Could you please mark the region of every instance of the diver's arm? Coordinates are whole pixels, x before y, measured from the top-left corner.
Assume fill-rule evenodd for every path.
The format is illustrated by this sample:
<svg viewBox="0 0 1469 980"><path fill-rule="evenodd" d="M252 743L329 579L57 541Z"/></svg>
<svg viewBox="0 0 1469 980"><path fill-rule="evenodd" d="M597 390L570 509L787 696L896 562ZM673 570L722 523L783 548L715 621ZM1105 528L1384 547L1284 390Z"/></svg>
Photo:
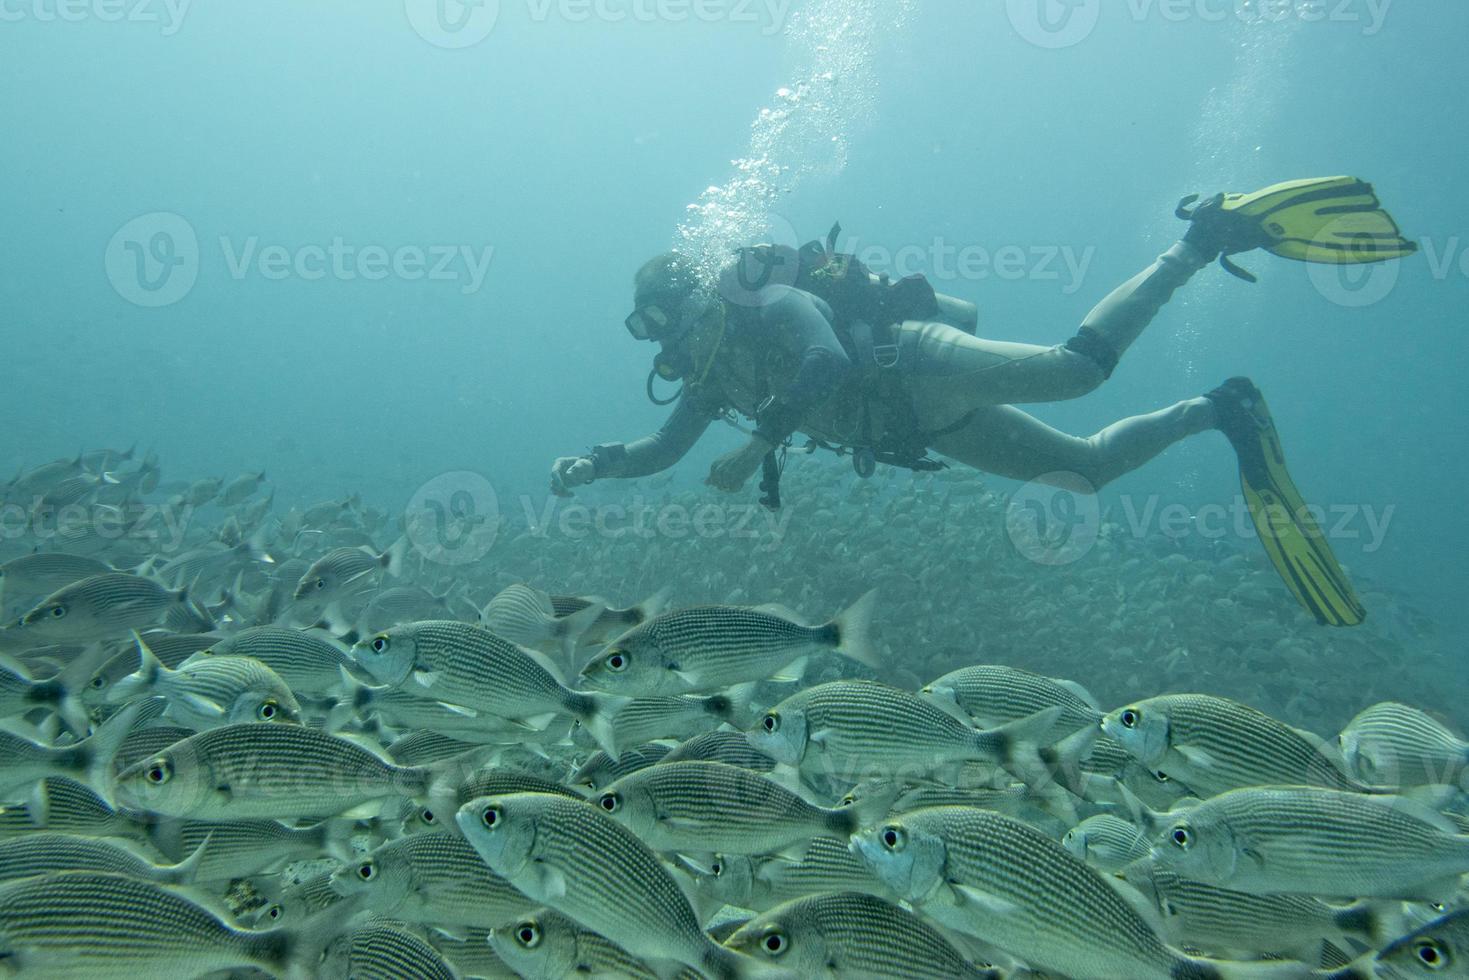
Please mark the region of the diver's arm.
<svg viewBox="0 0 1469 980"><path fill-rule="evenodd" d="M1113 291L1094 307L1085 319L1078 334L1066 346L1095 360L1109 376L1118 359L1137 338L1177 289L1213 259L1185 242L1178 242L1146 269Z"/></svg>
<svg viewBox="0 0 1469 980"><path fill-rule="evenodd" d="M771 446L778 446L797 430L811 410L820 405L840 386L853 368L832 327L828 314L810 294L788 287L773 286L771 299L761 307L762 321L773 334L799 352L800 360L796 377L786 390L777 394L759 415L755 436Z"/></svg>
<svg viewBox="0 0 1469 980"><path fill-rule="evenodd" d="M684 395L660 429L655 433L627 444L614 443L595 447L590 457L593 464L592 479L617 478L622 479L646 476L670 468L694 446L713 420L711 414L689 397Z"/></svg>

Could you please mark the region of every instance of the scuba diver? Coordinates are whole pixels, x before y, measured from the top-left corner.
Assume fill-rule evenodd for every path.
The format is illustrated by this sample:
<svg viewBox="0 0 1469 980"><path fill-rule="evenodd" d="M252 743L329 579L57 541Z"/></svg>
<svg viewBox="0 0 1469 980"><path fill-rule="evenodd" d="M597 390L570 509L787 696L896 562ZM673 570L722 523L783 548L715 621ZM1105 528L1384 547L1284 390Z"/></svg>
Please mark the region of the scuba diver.
<svg viewBox="0 0 1469 980"><path fill-rule="evenodd" d="M641 477L666 469L685 455L714 420L753 420L746 444L714 461L706 482L723 491L737 491L763 466L763 504L777 507L780 462L798 432L816 447L851 455L858 473L868 477L879 462L923 471L944 467L929 451L978 470L1025 482L1078 474L1094 492L1192 434L1222 430L1238 453L1244 496L1270 558L1296 599L1322 623L1343 626L1360 624L1366 613L1287 472L1278 437L1260 391L1246 378L1234 378L1205 395L1113 423L1087 439L1060 432L1015 406L1081 398L1111 376L1120 359L1177 289L1215 259L1239 278L1255 281L1229 257L1258 248L1301 261L1352 265L1398 258L1415 252L1367 183L1347 176L1286 182L1251 194L1219 194L1191 208L1198 195L1183 199L1176 213L1190 225L1182 240L1100 302L1066 343L1046 347L978 338L975 307L936 293L921 275L893 282L871 274L855 257L835 252L838 226L826 240L796 249L768 244L741 249L713 283L701 278L694 261L672 252L644 263L634 279L634 311L624 322L632 337L661 345L647 386L652 401L677 405L657 433L630 443L599 444L586 455L556 459L550 477L554 494L601 479ZM657 379L683 382L676 396L659 400L653 388Z"/></svg>

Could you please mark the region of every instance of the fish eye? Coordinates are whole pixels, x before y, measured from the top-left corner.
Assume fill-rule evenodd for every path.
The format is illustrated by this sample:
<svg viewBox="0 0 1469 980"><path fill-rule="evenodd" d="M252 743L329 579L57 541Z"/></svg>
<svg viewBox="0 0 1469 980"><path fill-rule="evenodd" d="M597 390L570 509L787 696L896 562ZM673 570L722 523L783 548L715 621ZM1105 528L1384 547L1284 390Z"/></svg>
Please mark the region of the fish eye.
<svg viewBox="0 0 1469 980"><path fill-rule="evenodd" d="M390 639L385 635L379 635L372 640L371 647L374 652L381 654L386 653L390 646Z"/></svg>
<svg viewBox="0 0 1469 980"><path fill-rule="evenodd" d="M426 824L433 825L436 821L436 816L432 810L425 808L420 812L420 819Z"/></svg>
<svg viewBox="0 0 1469 980"><path fill-rule="evenodd" d="M1133 708L1128 708L1122 712L1119 719L1124 728L1131 729L1135 729L1140 720L1140 712Z"/></svg>
<svg viewBox="0 0 1469 980"><path fill-rule="evenodd" d="M518 943L527 949L534 949L539 945L541 938L541 933L537 923L531 919L522 923L516 927L515 936Z"/></svg>
<svg viewBox="0 0 1469 980"><path fill-rule="evenodd" d="M318 591L326 588L326 582L324 578L319 578L314 582L314 586Z"/></svg>
<svg viewBox="0 0 1469 980"><path fill-rule="evenodd" d="M609 669L615 672L621 672L625 670L628 664L628 659L626 654L621 651L617 651L610 654L606 659L606 664Z"/></svg>
<svg viewBox="0 0 1469 980"><path fill-rule="evenodd" d="M375 865L371 862L366 862L358 866L357 871L358 877L364 881L372 881L376 876L376 870Z"/></svg>
<svg viewBox="0 0 1469 980"><path fill-rule="evenodd" d="M154 762L145 772L145 777L149 783L156 785L162 785L168 782L172 775L172 765L166 760L161 759Z"/></svg>
<svg viewBox="0 0 1469 980"><path fill-rule="evenodd" d="M716 877L721 875L724 869L723 864L717 860L711 864L710 869L711 874Z"/></svg>
<svg viewBox="0 0 1469 980"><path fill-rule="evenodd" d="M761 940L761 947L769 956L779 956L787 950L789 945L787 937L779 927L770 927Z"/></svg>
<svg viewBox="0 0 1469 980"><path fill-rule="evenodd" d="M774 733L780 730L780 717L778 713L772 711L766 714L761 723L765 731L769 733Z"/></svg>
<svg viewBox="0 0 1469 980"><path fill-rule="evenodd" d="M106 686L107 681L104 675L99 674L90 681L90 686L94 689L101 689Z"/></svg>
<svg viewBox="0 0 1469 980"><path fill-rule="evenodd" d="M900 827L890 826L883 829L881 836L882 844L888 849L894 851L901 851L906 843L906 835Z"/></svg>
<svg viewBox="0 0 1469 980"><path fill-rule="evenodd" d="M283 908L278 904L269 907L265 913L266 917L273 921L279 920L283 914Z"/></svg>
<svg viewBox="0 0 1469 980"><path fill-rule="evenodd" d="M1433 970L1439 970L1447 965L1448 959L1443 949L1434 940L1422 940L1415 947L1414 951L1420 963Z"/></svg>
<svg viewBox="0 0 1469 980"><path fill-rule="evenodd" d="M620 808L621 800L619 795L615 793L605 793L599 800L599 806L605 811L609 813L615 813Z"/></svg>
<svg viewBox="0 0 1469 980"><path fill-rule="evenodd" d="M1430 902L1430 907L1437 912L1442 913L1446 911L1447 907L1444 903L1438 902Z"/></svg>
<svg viewBox="0 0 1469 980"><path fill-rule="evenodd" d="M1182 849L1186 850L1191 847L1193 842L1192 835L1186 827L1178 826L1171 831L1169 837L1173 844Z"/></svg>
<svg viewBox="0 0 1469 980"><path fill-rule="evenodd" d="M1170 781L1170 777L1163 771L1154 771L1152 774L1156 781L1160 783L1166 783Z"/></svg>
<svg viewBox="0 0 1469 980"><path fill-rule="evenodd" d="M275 718L278 713L278 706L276 701L269 700L262 703L257 711L258 718L263 721L269 721Z"/></svg>
<svg viewBox="0 0 1469 980"><path fill-rule="evenodd" d="M485 827L493 829L497 826L500 821L502 816L501 809L498 805L493 805L485 808L482 814L482 822Z"/></svg>
<svg viewBox="0 0 1469 980"><path fill-rule="evenodd" d="M59 605L52 606L49 611L51 618L56 619L64 618L67 614L67 607L63 605Z"/></svg>

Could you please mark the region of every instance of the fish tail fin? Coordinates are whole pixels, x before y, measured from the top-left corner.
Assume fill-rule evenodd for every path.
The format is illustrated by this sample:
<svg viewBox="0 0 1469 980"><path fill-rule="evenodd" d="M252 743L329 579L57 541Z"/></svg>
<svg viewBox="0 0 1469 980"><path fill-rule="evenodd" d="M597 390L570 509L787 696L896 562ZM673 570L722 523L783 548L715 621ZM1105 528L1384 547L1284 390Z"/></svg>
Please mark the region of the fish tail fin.
<svg viewBox="0 0 1469 980"><path fill-rule="evenodd" d="M574 663L576 650L582 637L591 629L607 608L604 603L594 602L583 609L556 620L552 628L553 635L559 642L563 658L568 665Z"/></svg>
<svg viewBox="0 0 1469 980"><path fill-rule="evenodd" d="M614 762L619 756L613 724L616 717L631 700L627 697L599 692L579 692L572 706L573 712L596 742Z"/></svg>
<svg viewBox="0 0 1469 980"><path fill-rule="evenodd" d="M139 633L134 630L133 635L137 646L139 657L139 667L137 671L118 680L107 694L108 703L124 703L146 695L153 690L167 669L156 656Z"/></svg>
<svg viewBox="0 0 1469 980"><path fill-rule="evenodd" d="M1090 755L1101 732L1100 727L1093 725L1079 729L1053 745L1037 749L1037 755L1050 774L1052 780L1079 796L1083 796L1086 781L1082 765Z"/></svg>
<svg viewBox="0 0 1469 980"><path fill-rule="evenodd" d="M330 856L344 862L351 859L353 854L351 840L355 830L355 821L349 819L333 818L316 825L313 830L320 834L322 850Z"/></svg>
<svg viewBox="0 0 1469 980"><path fill-rule="evenodd" d="M872 630L877 591L873 589L866 593L821 629L829 629L833 635L834 645L840 652L874 669L880 669L881 663L875 645Z"/></svg>
<svg viewBox="0 0 1469 980"><path fill-rule="evenodd" d="M1051 767L1041 754L1051 729L1064 710L1058 706L1054 706L995 728L974 731L974 740L981 753L981 758L994 761L1034 789L1049 784L1053 778Z"/></svg>
<svg viewBox="0 0 1469 980"><path fill-rule="evenodd" d="M710 714L740 729L748 727L750 709L755 698L759 682L753 681L730 686L723 694L710 696L704 700Z"/></svg>
<svg viewBox="0 0 1469 980"><path fill-rule="evenodd" d="M112 793L113 785L113 770L117 756L144 706L143 702L135 702L119 711L98 727L86 742L90 748L86 777L87 784L108 806L115 806Z"/></svg>
<svg viewBox="0 0 1469 980"><path fill-rule="evenodd" d="M212 832L201 842L187 858L167 868L163 878L167 884L184 885L192 884L197 875L213 836Z"/></svg>
<svg viewBox="0 0 1469 980"><path fill-rule="evenodd" d="M1370 945L1379 946L1391 941L1408 930L1399 903L1361 900L1349 905L1338 908L1332 915L1333 924L1345 934L1367 941Z"/></svg>
<svg viewBox="0 0 1469 980"><path fill-rule="evenodd" d="M379 556L379 561L387 575L395 578L401 575L404 561L407 555L410 543L407 536L403 534L388 549Z"/></svg>

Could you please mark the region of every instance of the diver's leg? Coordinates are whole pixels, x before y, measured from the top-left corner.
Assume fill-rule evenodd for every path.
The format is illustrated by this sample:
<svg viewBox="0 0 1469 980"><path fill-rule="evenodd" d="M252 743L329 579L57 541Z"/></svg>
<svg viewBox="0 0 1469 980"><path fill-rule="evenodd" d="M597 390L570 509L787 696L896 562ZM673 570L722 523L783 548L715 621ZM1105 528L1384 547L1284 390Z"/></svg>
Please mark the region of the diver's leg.
<svg viewBox="0 0 1469 980"><path fill-rule="evenodd" d="M1156 412L1121 420L1087 439L1063 433L1012 406L992 406L976 409L961 429L934 439L932 448L946 456L983 471L1027 482L1052 474L1077 474L1097 490L1116 478L1139 467L1183 439L1216 426L1214 406L1206 397L1187 400Z"/></svg>
<svg viewBox="0 0 1469 980"><path fill-rule="evenodd" d="M975 408L989 405L1038 403L1072 399L1090 393L1109 376L1123 352L1133 343L1175 291L1205 263L1203 256L1180 242L1131 280L1114 290L1088 314L1078 334L1062 346L1044 347L976 338L943 324L911 322L901 326L913 356L910 387L921 424L928 432L943 429Z"/></svg>

